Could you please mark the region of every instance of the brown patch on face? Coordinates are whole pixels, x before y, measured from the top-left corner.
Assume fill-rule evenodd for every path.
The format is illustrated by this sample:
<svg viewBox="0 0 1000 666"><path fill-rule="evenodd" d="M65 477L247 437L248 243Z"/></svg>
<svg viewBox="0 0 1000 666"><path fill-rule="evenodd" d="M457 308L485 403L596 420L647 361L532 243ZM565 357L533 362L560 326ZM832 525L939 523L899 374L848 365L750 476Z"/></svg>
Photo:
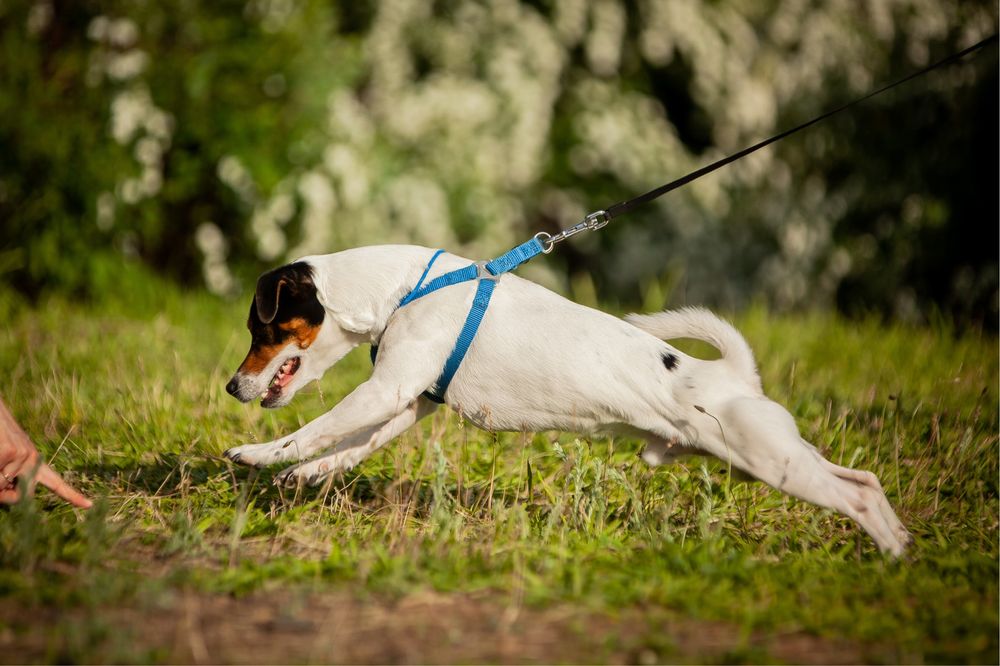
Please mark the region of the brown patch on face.
<svg viewBox="0 0 1000 666"><path fill-rule="evenodd" d="M263 371L288 343L284 343L275 345L269 345L251 348L243 362L239 367L237 372L245 374L256 375Z"/></svg>
<svg viewBox="0 0 1000 666"><path fill-rule="evenodd" d="M313 343L319 332L320 326L311 324L308 320L302 317L294 317L288 321L278 324L278 328L285 332L289 333L300 349L306 349Z"/></svg>

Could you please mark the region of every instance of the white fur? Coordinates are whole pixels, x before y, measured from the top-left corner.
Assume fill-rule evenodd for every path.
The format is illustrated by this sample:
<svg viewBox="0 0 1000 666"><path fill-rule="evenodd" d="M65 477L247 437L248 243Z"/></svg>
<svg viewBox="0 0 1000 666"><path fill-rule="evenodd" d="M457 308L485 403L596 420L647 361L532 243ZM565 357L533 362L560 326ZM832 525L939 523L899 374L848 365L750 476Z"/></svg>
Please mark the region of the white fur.
<svg viewBox="0 0 1000 666"><path fill-rule="evenodd" d="M910 539L872 474L833 465L800 437L790 413L764 396L750 347L733 327L705 310L693 308L621 319L572 302L514 274L503 275L476 338L444 397L448 405L487 430L609 432L641 437L650 442L643 459L655 465L688 453L709 454L784 492L850 516L868 532L883 551L899 556ZM414 286L434 251L415 246L375 246L302 259L313 267L319 298L328 315L312 347L283 354L255 379L263 387L283 359L293 354L301 357L302 367L286 390L282 403L360 343L379 343L379 358L370 378L327 413L292 434L272 442L236 447L225 454L236 461L257 466L318 458L284 470L277 479L284 483L317 483L335 473L349 469L437 407L420 395L436 380L466 318L476 287L474 281L443 288L396 310L396 305ZM690 338L706 341L720 349L722 359L708 362L686 355L661 339ZM428 280L472 262L446 253L435 262ZM664 353L676 357L676 368L665 368Z"/></svg>

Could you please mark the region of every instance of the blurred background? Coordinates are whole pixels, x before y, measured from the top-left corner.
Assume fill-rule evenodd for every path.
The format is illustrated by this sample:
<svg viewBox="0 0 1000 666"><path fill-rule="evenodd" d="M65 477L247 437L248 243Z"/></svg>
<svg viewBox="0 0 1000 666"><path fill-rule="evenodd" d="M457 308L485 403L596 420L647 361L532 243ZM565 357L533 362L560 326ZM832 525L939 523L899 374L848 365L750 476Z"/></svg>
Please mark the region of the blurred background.
<svg viewBox="0 0 1000 666"><path fill-rule="evenodd" d="M259 271L297 257L365 244L417 243L480 258L496 255L541 230L555 232L592 211L631 197L911 72L997 31L996 0L497 0L493 1L149 0L95 1L0 0L0 282L33 300L53 291L90 299L153 275L228 297L246 298ZM774 310L825 308L917 322L940 318L996 329L998 314L998 70L995 44L964 62L930 74L685 187L526 266L522 273L581 299L626 307L701 304L732 310L759 302Z"/></svg>

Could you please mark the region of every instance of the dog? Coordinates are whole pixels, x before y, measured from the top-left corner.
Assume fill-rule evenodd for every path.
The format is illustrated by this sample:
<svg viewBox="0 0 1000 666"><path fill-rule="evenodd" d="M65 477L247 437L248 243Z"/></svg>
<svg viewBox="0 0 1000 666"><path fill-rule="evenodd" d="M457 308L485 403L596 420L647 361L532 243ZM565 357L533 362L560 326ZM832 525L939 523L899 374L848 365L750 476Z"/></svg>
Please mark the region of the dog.
<svg viewBox="0 0 1000 666"><path fill-rule="evenodd" d="M642 459L655 466L689 454L713 456L787 494L849 516L871 536L881 551L899 557L912 539L892 509L874 473L834 465L801 437L790 413L764 395L751 348L734 327L704 309L690 308L622 319L573 302L537 284L512 274L503 274L474 342L442 399L476 426L491 431L561 431L613 433L646 440ZM388 245L356 248L328 255L306 257L260 276L247 321L252 340L248 354L225 389L243 403L259 398L263 408L286 406L300 388L317 379L357 345L378 345L372 376L329 411L293 433L270 442L238 446L224 452L231 461L258 467L295 462L274 479L282 485L315 484L353 467L438 407L424 392L436 381L469 312L475 289L469 282L442 288L399 309L398 305L428 269L434 250L416 246ZM664 341L682 338L702 340L718 349L722 358L708 361L689 356ZM469 265L468 260L445 252L431 267L429 278Z"/></svg>

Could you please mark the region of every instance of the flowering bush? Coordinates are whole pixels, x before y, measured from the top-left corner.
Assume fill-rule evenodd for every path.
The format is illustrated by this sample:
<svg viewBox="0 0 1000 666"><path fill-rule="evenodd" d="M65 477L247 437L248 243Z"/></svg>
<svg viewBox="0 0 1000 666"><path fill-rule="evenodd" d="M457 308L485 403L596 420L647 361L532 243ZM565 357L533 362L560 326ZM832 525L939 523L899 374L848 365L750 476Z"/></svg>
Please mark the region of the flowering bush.
<svg viewBox="0 0 1000 666"><path fill-rule="evenodd" d="M98 253L132 255L182 280L202 280L215 293L233 294L266 264L362 244L405 242L439 246L477 258L495 254L540 230L552 231L579 221L585 213L644 191L986 36L996 26L996 3L875 0L859 3L554 0L550 2L377 0L334 7L316 0L256 0L188 5L129 1L60 4L36 0L0 4L0 154L0 217L3 221L0 272L22 288L93 288L87 262ZM917 317L931 304L989 320L997 318L996 145L975 159L984 130L996 136L996 50L723 169L566 248L559 258L526 266L529 276L558 285L562 274L591 276L603 296L636 301L640 286L658 283L674 290L670 300L738 306L759 297L779 308L835 304ZM970 255L966 243L944 248L942 240L957 234L980 241ZM989 197L967 196L986 186Z"/></svg>

